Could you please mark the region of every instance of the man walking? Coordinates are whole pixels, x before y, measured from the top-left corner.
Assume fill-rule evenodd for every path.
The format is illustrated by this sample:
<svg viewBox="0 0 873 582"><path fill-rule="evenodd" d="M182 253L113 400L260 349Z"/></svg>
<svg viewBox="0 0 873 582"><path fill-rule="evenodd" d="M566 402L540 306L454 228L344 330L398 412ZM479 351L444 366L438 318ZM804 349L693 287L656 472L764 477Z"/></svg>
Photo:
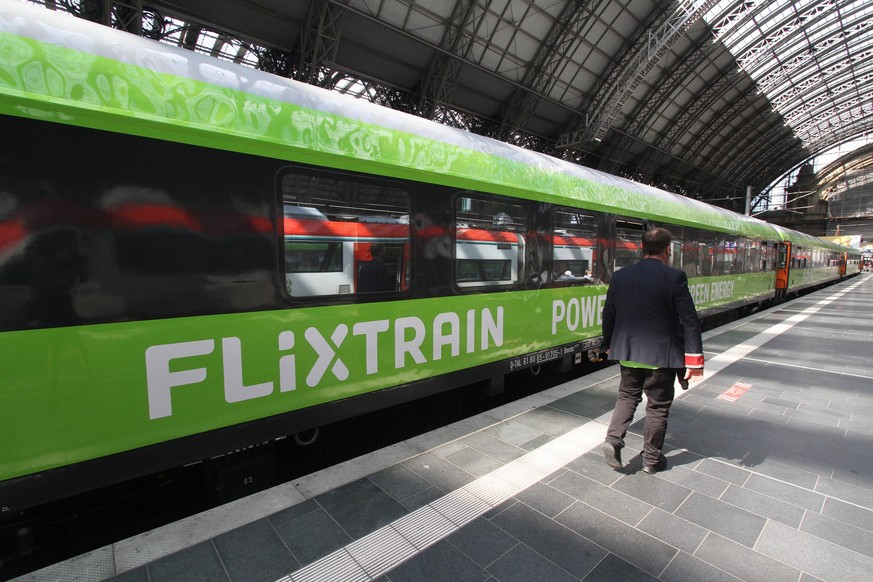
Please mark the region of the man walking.
<svg viewBox="0 0 873 582"><path fill-rule="evenodd" d="M699 381L703 375L703 353L700 321L688 287L687 277L683 271L669 266L672 236L667 229L655 228L644 233L642 239L643 259L636 264L616 271L610 283L603 311L603 346L611 359L620 361L621 378L618 398L603 448L606 463L615 469L622 468L621 454L625 435L644 391L647 397L643 450L641 454L645 473L653 474L666 468L667 462L662 452L666 431L668 413L674 397L674 381L679 377L684 389L688 381Z"/></svg>

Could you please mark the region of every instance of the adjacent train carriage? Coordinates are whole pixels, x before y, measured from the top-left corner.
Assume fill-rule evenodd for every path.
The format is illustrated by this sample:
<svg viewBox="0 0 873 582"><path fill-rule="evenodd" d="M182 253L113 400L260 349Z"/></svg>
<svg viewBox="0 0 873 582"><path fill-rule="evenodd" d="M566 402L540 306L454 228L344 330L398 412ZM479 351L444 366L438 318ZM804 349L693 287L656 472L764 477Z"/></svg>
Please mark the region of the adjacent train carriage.
<svg viewBox="0 0 873 582"><path fill-rule="evenodd" d="M688 273L692 292L703 316L775 299L783 268L786 292L840 278L832 257L846 249L706 204L345 97L20 3L4 3L0 10L0 194L0 512L8 512L199 459L484 379L499 388L503 375L551 361L578 362L600 345L602 304L611 274L639 259L641 234L654 224L674 232L674 265ZM365 271L379 268L378 287Z"/></svg>

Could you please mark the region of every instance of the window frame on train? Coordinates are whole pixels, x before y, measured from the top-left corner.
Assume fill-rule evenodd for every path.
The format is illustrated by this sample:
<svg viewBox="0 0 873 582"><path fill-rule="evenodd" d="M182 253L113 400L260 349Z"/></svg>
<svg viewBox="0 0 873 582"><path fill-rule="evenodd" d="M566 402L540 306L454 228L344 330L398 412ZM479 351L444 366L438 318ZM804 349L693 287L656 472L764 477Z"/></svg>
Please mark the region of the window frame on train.
<svg viewBox="0 0 873 582"><path fill-rule="evenodd" d="M313 302L322 299L353 297L369 299L402 295L410 289L412 274L412 227L409 220L414 196L408 182L335 170L324 170L295 165L282 167L277 174L279 259L280 287L285 297L293 301ZM363 289L361 273L371 265L376 266L373 252L381 247L384 252L384 265L375 276L367 276L368 281L380 281L368 289ZM296 266L304 260L306 265Z"/></svg>
<svg viewBox="0 0 873 582"><path fill-rule="evenodd" d="M528 201L509 197L491 195L465 190L456 193L452 202L452 283L458 293L489 291L514 290L523 288L527 277L526 252L527 239L531 224Z"/></svg>
<svg viewBox="0 0 873 582"><path fill-rule="evenodd" d="M551 268L548 269L550 285L560 287L569 286L600 284L597 273L603 250L600 243L601 224L603 219L601 214L590 210L565 206L557 206L553 211L550 241L552 252ZM589 245L581 245L586 241Z"/></svg>
<svg viewBox="0 0 873 582"><path fill-rule="evenodd" d="M619 216L615 220L611 244L613 249L612 258L611 272L615 272L624 267L632 265L643 258L642 243L642 235L651 226L643 219L631 217Z"/></svg>

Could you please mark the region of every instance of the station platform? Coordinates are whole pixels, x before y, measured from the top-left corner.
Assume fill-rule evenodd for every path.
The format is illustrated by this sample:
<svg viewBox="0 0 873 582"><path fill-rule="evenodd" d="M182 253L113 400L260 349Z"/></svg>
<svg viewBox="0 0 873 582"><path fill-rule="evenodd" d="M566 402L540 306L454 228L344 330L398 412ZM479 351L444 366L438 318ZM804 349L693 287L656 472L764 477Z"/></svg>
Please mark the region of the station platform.
<svg viewBox="0 0 873 582"><path fill-rule="evenodd" d="M619 473L605 465L600 449L617 394L618 368L613 366L489 412L22 577L20 581L297 581L620 581L859 581L873 577L873 277L867 273L704 334L706 378L678 395L671 412L665 450L669 468L652 476L641 471L642 422L633 423L623 455L627 467Z"/></svg>

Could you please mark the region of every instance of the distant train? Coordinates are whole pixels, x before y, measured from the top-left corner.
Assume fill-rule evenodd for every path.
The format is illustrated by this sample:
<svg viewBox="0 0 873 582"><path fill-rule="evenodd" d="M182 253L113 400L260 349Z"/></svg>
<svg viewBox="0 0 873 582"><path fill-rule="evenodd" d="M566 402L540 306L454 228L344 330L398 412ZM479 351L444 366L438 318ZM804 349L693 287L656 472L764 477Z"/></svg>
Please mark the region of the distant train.
<svg viewBox="0 0 873 582"><path fill-rule="evenodd" d="M602 305L611 274L641 257L640 235L653 224L673 231L673 265L686 271L701 316L765 303L857 273L858 255L851 249L673 194L319 89L21 3L0 5L0 130L4 136L0 167L0 515L323 425L481 380L499 391L505 375L549 362L578 363L599 350ZM378 253L383 284L369 290L362 275Z"/></svg>

